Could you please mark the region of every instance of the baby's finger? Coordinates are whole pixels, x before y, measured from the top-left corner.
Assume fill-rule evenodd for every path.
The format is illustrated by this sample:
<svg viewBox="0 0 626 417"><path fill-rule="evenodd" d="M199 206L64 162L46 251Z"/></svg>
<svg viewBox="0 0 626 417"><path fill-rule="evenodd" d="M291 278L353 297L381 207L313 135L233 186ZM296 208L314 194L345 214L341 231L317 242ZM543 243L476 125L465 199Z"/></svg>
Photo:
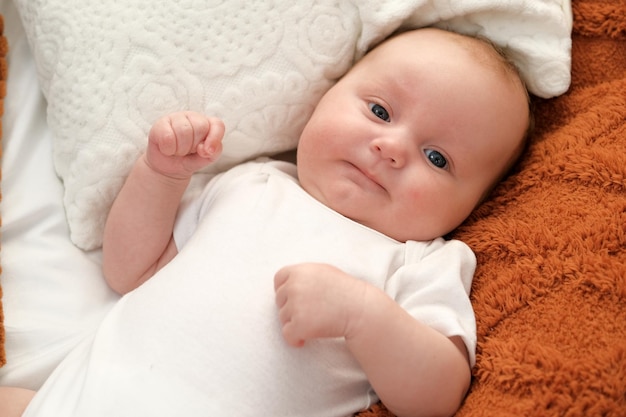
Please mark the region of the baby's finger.
<svg viewBox="0 0 626 417"><path fill-rule="evenodd" d="M162 154L170 156L175 154L177 147L175 133L172 127L170 117L162 117L155 122L149 132L149 142L156 146L156 147Z"/></svg>
<svg viewBox="0 0 626 417"><path fill-rule="evenodd" d="M297 331L297 327L291 322L287 322L289 323L284 324L282 328L283 339L284 338L288 344L294 347L301 347L305 344L305 340L299 335Z"/></svg>
<svg viewBox="0 0 626 417"><path fill-rule="evenodd" d="M279 320L282 325L286 325L288 323L292 320L292 312L290 308L283 303L279 308L278 315Z"/></svg>
<svg viewBox="0 0 626 417"><path fill-rule="evenodd" d="M290 320L285 322L281 321L282 325L283 325L282 330L283 337L288 344L294 347L300 347L304 346L305 341L299 333L298 327L295 323Z"/></svg>
<svg viewBox="0 0 626 417"><path fill-rule="evenodd" d="M198 156L205 160L211 161L215 161L220 155L222 151L222 146L221 142L214 144L210 144L206 142L202 142L197 146L196 151Z"/></svg>
<svg viewBox="0 0 626 417"><path fill-rule="evenodd" d="M192 119L191 113L185 112L180 113L176 113L170 116L170 121L176 140L176 146L175 151L172 155L184 156L195 151L195 142L194 138L195 134L195 127L192 122L191 117Z"/></svg>
<svg viewBox="0 0 626 417"><path fill-rule="evenodd" d="M284 267L275 273L274 278L274 288L276 292L277 292L282 285L286 282L288 278L288 274L287 270Z"/></svg>
<svg viewBox="0 0 626 417"><path fill-rule="evenodd" d="M200 113L194 112L184 112L191 125L193 129L193 139L192 148L189 153L195 151L199 144L205 141L210 131L213 127L211 123L211 120L204 115Z"/></svg>
<svg viewBox="0 0 626 417"><path fill-rule="evenodd" d="M225 126L221 119L215 118L207 118L207 131L201 140L197 147L197 152L206 158L216 159L221 154L222 148L222 141L225 131Z"/></svg>
<svg viewBox="0 0 626 417"><path fill-rule="evenodd" d="M288 298L287 294L288 292L284 287L280 287L275 290L276 291L275 296L275 302L277 306L277 307L282 309L286 303Z"/></svg>
<svg viewBox="0 0 626 417"><path fill-rule="evenodd" d="M292 270L292 266L288 265L283 267L276 272L274 278L274 288L276 292L282 285L286 283L289 278L290 275Z"/></svg>

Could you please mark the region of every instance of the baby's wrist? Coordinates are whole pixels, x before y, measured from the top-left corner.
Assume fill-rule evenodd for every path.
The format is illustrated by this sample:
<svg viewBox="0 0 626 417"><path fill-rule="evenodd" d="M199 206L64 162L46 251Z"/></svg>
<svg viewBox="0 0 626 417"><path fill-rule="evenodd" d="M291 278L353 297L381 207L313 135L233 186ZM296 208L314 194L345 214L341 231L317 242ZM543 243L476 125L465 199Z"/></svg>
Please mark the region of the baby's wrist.
<svg viewBox="0 0 626 417"><path fill-rule="evenodd" d="M181 172L169 172L165 169L161 169L151 162L146 154L144 154L144 158L140 158L140 163L144 166L144 170L146 174L150 176L156 180L161 183L165 183L173 185L183 185L186 187L190 180L193 174L185 171Z"/></svg>

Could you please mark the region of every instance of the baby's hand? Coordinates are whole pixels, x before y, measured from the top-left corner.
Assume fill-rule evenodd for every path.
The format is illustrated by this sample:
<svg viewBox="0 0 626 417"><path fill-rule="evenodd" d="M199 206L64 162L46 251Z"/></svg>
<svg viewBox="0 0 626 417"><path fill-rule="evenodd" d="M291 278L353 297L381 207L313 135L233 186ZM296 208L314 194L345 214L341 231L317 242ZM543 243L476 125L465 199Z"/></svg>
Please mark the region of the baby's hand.
<svg viewBox="0 0 626 417"><path fill-rule="evenodd" d="M276 303L279 309L279 318L282 325L283 336L289 344L298 347L304 345L305 341L316 338L335 337L343 337L348 336L352 328L360 319L363 309L363 304L367 283L357 279L332 266L325 264L298 264L282 268L276 273L275 280Z"/></svg>
<svg viewBox="0 0 626 417"><path fill-rule="evenodd" d="M209 118L199 113L186 111L175 113L157 120L150 130L148 137L149 142L146 154L146 161L153 170L169 177L181 179L189 178L193 174L218 158L222 150L222 141L225 129L222 121L216 118Z"/></svg>

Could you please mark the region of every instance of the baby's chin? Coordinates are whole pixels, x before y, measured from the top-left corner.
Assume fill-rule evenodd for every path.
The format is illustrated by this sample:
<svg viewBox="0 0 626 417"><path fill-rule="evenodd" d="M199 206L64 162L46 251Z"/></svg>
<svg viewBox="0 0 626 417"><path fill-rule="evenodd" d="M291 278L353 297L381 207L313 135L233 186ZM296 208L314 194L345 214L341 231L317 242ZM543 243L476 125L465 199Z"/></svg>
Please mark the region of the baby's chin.
<svg viewBox="0 0 626 417"><path fill-rule="evenodd" d="M419 224L409 225L409 221L404 223L401 222L393 227L389 226L385 227L383 226L376 227L375 225L369 227L378 231L397 241L405 243L407 241L431 241L440 238L448 238L460 224L451 225L449 224Z"/></svg>
<svg viewBox="0 0 626 417"><path fill-rule="evenodd" d="M380 233L398 242L405 243L408 241L431 241L437 238L444 236L443 230L447 230L450 228L435 228L424 226L416 226L413 228L406 227L407 223L403 224L397 224L391 225L387 223L392 219L387 218L385 223L374 221L370 222L353 218L350 219ZM441 229L442 233L438 234Z"/></svg>

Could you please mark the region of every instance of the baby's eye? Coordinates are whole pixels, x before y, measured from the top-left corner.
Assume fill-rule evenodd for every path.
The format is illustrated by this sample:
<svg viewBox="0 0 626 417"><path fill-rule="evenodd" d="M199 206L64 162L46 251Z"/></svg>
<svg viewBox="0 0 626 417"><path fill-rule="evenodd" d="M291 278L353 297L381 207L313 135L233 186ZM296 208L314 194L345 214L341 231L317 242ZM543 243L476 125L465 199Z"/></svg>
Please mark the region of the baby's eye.
<svg viewBox="0 0 626 417"><path fill-rule="evenodd" d="M426 149L424 152L427 157L432 164L438 168L444 169L447 168L448 163L445 157L439 152L435 150Z"/></svg>
<svg viewBox="0 0 626 417"><path fill-rule="evenodd" d="M385 108L378 104L374 103L369 103L369 107L373 114L377 117L384 121L388 122L390 121L390 117L388 112Z"/></svg>

